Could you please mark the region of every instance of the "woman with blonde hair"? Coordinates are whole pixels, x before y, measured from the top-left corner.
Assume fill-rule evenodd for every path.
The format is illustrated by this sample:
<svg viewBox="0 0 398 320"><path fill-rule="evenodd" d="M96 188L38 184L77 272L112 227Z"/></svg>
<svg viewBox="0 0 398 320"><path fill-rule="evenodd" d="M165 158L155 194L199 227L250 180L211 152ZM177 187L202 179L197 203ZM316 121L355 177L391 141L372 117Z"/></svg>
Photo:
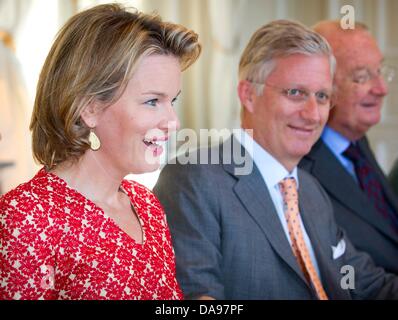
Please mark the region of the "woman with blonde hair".
<svg viewBox="0 0 398 320"><path fill-rule="evenodd" d="M180 25L163 22L159 17L128 10L117 4L97 6L73 16L60 31L46 60L40 76L30 128L33 135L33 152L36 160L44 166L33 179L4 195L0 200L0 299L181 299L182 294L175 277L175 261L168 227L162 207L154 195L141 184L123 179L127 174L153 171L159 167L159 157L163 151L161 143L167 141L170 132L177 129L179 123L172 105L180 93L182 72L198 58L201 48L196 34Z"/></svg>

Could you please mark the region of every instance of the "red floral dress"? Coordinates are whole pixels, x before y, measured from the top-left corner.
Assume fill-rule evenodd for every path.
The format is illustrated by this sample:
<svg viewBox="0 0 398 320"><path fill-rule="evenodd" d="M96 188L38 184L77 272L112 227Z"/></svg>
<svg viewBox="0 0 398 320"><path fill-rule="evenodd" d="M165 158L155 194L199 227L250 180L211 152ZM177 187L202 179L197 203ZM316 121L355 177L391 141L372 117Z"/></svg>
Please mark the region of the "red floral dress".
<svg viewBox="0 0 398 320"><path fill-rule="evenodd" d="M143 244L137 243L97 206L81 194L67 186L66 182L43 168L31 181L21 185L0 198L0 299L182 299L182 294L175 277L175 262L170 235L163 209L154 195L143 186L135 182L123 180L121 187L128 196L137 213L143 231Z"/></svg>

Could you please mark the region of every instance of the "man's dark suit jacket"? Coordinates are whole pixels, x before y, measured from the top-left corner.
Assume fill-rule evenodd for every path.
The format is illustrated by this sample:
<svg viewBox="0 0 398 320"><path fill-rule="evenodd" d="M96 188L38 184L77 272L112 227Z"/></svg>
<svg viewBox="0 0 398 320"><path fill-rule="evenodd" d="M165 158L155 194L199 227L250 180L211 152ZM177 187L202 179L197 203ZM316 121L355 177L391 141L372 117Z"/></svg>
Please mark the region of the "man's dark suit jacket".
<svg viewBox="0 0 398 320"><path fill-rule="evenodd" d="M397 196L398 196L398 159L397 159L394 164L392 170L391 168L391 172L389 174L388 179L391 185Z"/></svg>
<svg viewBox="0 0 398 320"><path fill-rule="evenodd" d="M383 219L351 176L341 164L326 144L320 139L313 147L310 153L301 160L299 167L309 172L319 181L330 197L333 205L337 223L346 231L351 241L357 249L365 251L371 255L377 265L384 267L386 271L398 274L398 234L394 233L386 220ZM358 142L360 148L375 169L378 175L387 198L394 210L398 215L398 206L397 199L384 174L378 164L370 148L366 136Z"/></svg>
<svg viewBox="0 0 398 320"><path fill-rule="evenodd" d="M168 164L162 171L154 191L165 209L176 255L177 278L183 290L185 298L195 298L204 295L219 299L316 299L315 292L307 283L292 252L291 248L266 185L256 165L248 175L237 175L239 166L230 152L231 138L222 145L228 152L214 148L208 153L218 155L219 164ZM357 252L335 222L330 200L320 185L311 175L299 169L299 206L302 219L314 249L324 288L330 299L349 299L398 298L398 278L384 272L383 268L377 268L367 254ZM350 290L341 285L345 272L341 273L343 266L351 266L355 272L355 290ZM245 152L244 148L237 142L232 144L241 154ZM334 248L341 244L340 251Z"/></svg>

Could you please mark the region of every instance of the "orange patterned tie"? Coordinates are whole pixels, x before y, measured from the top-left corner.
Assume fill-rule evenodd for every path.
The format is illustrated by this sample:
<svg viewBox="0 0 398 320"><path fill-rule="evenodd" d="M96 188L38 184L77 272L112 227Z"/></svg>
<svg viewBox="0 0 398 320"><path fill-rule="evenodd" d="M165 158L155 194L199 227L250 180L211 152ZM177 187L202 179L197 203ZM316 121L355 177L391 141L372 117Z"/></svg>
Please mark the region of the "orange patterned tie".
<svg viewBox="0 0 398 320"><path fill-rule="evenodd" d="M309 283L313 285L320 300L328 300L327 296L313 264L307 247L303 237L302 229L300 224L298 200L298 195L296 182L294 178L286 178L281 182L279 183L283 198L284 201L285 215L287 222L293 252L300 267L305 277Z"/></svg>

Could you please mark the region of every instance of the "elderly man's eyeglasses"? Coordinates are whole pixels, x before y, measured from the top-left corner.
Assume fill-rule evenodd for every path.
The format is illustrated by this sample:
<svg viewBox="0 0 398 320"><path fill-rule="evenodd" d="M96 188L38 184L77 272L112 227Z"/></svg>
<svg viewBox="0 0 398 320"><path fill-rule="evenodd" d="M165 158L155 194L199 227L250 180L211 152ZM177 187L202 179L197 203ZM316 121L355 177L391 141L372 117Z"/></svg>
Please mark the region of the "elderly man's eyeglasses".
<svg viewBox="0 0 398 320"><path fill-rule="evenodd" d="M352 80L354 83L361 84L365 84L377 77L382 77L386 83L391 83L394 79L396 73L396 69L395 68L390 66L384 65L375 72L373 72L367 68L362 68L357 70L353 73Z"/></svg>
<svg viewBox="0 0 398 320"><path fill-rule="evenodd" d="M328 90L321 90L316 92L312 92L305 88L301 87L288 87L284 88L268 84L269 83L253 83L259 86L264 86L270 87L276 90L283 96L289 100L296 103L302 103L307 102L311 95L314 95L319 106L331 108L331 100L332 92Z"/></svg>

